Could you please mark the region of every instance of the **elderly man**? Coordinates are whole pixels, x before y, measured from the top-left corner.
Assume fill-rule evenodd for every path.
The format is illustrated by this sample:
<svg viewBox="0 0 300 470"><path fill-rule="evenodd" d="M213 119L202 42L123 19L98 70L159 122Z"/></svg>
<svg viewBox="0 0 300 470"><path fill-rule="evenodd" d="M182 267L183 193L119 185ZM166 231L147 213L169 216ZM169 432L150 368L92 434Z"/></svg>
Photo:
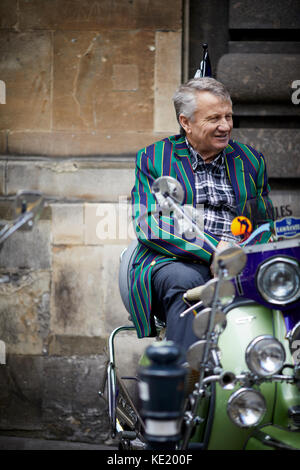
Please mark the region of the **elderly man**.
<svg viewBox="0 0 300 470"><path fill-rule="evenodd" d="M193 79L178 88L173 98L177 117L181 130L181 134L167 138L139 151L136 160L136 181L132 192L133 214L136 232L139 242L130 274L131 287L130 294L130 308L138 337L155 335L154 315L166 322L166 337L181 345L185 351L196 339L192 329L193 314L189 314L182 318L178 315L187 308L182 298L184 292L188 289L205 283L211 277L210 266L213 254L211 246L198 236L192 240L177 232L172 218L165 215L155 216L153 209L157 209L157 204L151 190L152 182L160 176L169 175L179 180L183 186L185 194L184 204L195 206L201 203L204 207L204 232L215 247L226 247L234 238L230 231L231 221L235 216L237 207L245 208L246 201L253 198L264 200L268 195L269 190L264 156L251 147L231 140L231 132L233 127L231 98L224 86L213 78Z"/></svg>

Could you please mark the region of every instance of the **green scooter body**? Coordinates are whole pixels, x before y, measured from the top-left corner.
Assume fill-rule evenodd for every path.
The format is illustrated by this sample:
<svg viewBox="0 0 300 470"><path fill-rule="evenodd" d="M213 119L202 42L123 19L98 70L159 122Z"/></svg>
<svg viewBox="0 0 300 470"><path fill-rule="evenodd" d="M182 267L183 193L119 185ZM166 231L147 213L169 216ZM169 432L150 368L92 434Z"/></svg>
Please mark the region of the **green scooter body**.
<svg viewBox="0 0 300 470"><path fill-rule="evenodd" d="M267 406L266 414L257 428L241 428L232 423L227 413L227 403L230 395L240 388L239 384L231 390L226 390L216 383L214 395L214 405L209 407L204 402L199 410L200 416L205 417L203 425L199 427L193 437L193 441L203 441L208 420L208 415L210 412L210 422L212 423L206 447L209 450L236 450L261 448L261 443L255 438L251 437L256 429L268 424L268 429L270 433L270 427L276 431L276 425L285 429L285 440L290 446L295 446L295 435L300 447L300 432L289 432L288 408L293 405L300 405L300 392L295 385L268 382L260 385L258 389L263 393ZM245 360L245 352L248 345L255 337L267 334L274 336L284 344L286 351L286 363L292 364L293 362L289 351L288 342L285 337L286 331L283 317L280 312L271 310L256 303L247 302L239 304L235 302L227 313L227 326L219 338L219 347L221 351L221 362L224 370L232 372L237 375L248 370ZM290 440L286 437L290 433ZM205 409L209 410L205 415Z"/></svg>
<svg viewBox="0 0 300 470"><path fill-rule="evenodd" d="M248 450L276 450L295 449L300 450L300 428L295 427L289 416L288 411L290 407L300 405L300 391L295 385L284 382L276 384L276 393L272 420L271 424L265 426L261 426L260 429L254 431L249 438L245 447ZM286 364L293 364L293 359L291 355L286 337L286 330L283 317L281 311L274 311L273 313L275 336L284 345L286 353ZM289 369L285 369L283 372L288 374Z"/></svg>

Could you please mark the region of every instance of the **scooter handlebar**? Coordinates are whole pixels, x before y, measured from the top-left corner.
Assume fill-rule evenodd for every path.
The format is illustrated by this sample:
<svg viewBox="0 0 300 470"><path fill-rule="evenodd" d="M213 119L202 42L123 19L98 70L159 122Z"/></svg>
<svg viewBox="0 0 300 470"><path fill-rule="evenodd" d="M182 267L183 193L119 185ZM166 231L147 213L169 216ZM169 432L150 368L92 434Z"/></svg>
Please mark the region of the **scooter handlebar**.
<svg viewBox="0 0 300 470"><path fill-rule="evenodd" d="M204 286L202 285L191 289L187 290L185 294L184 293L184 297L187 301L191 301L192 302L201 300L201 297Z"/></svg>

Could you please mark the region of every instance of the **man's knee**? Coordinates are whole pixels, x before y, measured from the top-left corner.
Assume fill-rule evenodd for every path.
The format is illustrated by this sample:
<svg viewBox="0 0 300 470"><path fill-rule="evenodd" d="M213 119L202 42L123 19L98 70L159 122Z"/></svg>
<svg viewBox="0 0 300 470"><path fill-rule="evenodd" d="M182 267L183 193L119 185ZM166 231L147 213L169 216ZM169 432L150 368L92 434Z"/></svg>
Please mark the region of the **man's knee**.
<svg viewBox="0 0 300 470"><path fill-rule="evenodd" d="M155 279L160 285L165 291L176 288L182 291L190 288L195 286L204 284L211 277L209 267L204 265L197 264L191 263L175 262L167 265L163 267L159 270Z"/></svg>

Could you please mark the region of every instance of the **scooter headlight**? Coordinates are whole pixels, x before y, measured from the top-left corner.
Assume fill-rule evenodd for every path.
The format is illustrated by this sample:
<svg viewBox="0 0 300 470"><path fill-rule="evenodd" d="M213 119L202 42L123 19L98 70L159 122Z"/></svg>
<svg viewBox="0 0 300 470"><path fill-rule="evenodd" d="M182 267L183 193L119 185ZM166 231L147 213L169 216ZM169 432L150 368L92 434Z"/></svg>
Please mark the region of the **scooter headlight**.
<svg viewBox="0 0 300 470"><path fill-rule="evenodd" d="M262 297L270 303L280 304L284 304L292 302L296 300L300 297L300 268L298 263L294 260L288 258L276 257L275 259L267 261L260 266L257 276L257 287Z"/></svg>
<svg viewBox="0 0 300 470"><path fill-rule="evenodd" d="M242 428L246 428L258 425L262 419L266 411L266 403L264 398L262 394L256 390L249 388L241 388L230 396L229 400L227 404L227 412L229 417L233 423Z"/></svg>
<svg viewBox="0 0 300 470"><path fill-rule="evenodd" d="M269 335L263 335L255 338L247 347L245 355L246 363L251 371L259 376L263 377L272 375L278 372L283 366L285 359L285 351L281 343L273 337Z"/></svg>

